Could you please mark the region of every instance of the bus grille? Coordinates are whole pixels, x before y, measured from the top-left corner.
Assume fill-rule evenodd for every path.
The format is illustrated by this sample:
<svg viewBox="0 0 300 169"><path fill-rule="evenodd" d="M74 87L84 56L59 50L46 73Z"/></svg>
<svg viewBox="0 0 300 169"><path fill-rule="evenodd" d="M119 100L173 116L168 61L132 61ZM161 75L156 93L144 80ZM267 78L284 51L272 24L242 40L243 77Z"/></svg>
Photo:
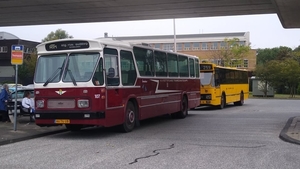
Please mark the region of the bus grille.
<svg viewBox="0 0 300 169"><path fill-rule="evenodd" d="M201 100L211 100L211 94L201 94Z"/></svg>
<svg viewBox="0 0 300 169"><path fill-rule="evenodd" d="M73 99L50 99L49 101L48 99L47 106L48 108L55 109L60 109L71 108L75 108L75 100Z"/></svg>

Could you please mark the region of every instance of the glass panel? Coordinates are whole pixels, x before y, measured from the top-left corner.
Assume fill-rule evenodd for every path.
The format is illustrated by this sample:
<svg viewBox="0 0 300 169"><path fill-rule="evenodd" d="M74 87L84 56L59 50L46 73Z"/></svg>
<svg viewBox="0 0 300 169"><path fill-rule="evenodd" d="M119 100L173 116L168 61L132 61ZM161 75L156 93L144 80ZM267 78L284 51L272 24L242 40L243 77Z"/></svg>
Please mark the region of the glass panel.
<svg viewBox="0 0 300 169"><path fill-rule="evenodd" d="M155 48L160 49L160 44L155 44Z"/></svg>
<svg viewBox="0 0 300 169"><path fill-rule="evenodd" d="M177 55L173 54L168 54L168 68L169 76L172 77L178 77L178 62Z"/></svg>
<svg viewBox="0 0 300 169"><path fill-rule="evenodd" d="M208 48L207 43L202 43L202 50L207 50Z"/></svg>
<svg viewBox="0 0 300 169"><path fill-rule="evenodd" d="M200 78L201 80L200 81L202 85L207 85L211 84L211 81L213 73L211 72L200 72Z"/></svg>
<svg viewBox="0 0 300 169"><path fill-rule="evenodd" d="M197 79L199 76L200 70L199 66L200 68L199 60L197 59L195 59L195 62L196 74Z"/></svg>
<svg viewBox="0 0 300 169"><path fill-rule="evenodd" d="M104 50L105 70L106 68L107 85L110 86L118 86L120 83L119 76L119 72L118 67L119 69L118 62L118 51L116 49L106 48Z"/></svg>
<svg viewBox="0 0 300 169"><path fill-rule="evenodd" d="M120 54L121 58L121 67L122 83L124 86L133 85L134 85L137 76L132 54L130 51L125 51L121 50Z"/></svg>
<svg viewBox="0 0 300 169"><path fill-rule="evenodd" d="M63 81L66 82L72 82L72 78L77 82L86 82L90 80L93 74L95 68L99 59L100 55L99 53L71 53L69 57L69 60L64 74Z"/></svg>
<svg viewBox="0 0 300 169"><path fill-rule="evenodd" d="M154 76L154 64L153 51L149 49L146 49L135 47L133 49L135 59L137 63L138 69L141 76Z"/></svg>
<svg viewBox="0 0 300 169"><path fill-rule="evenodd" d="M190 58L189 61L190 73L190 77L195 77L195 68L194 65L195 67L194 63L194 59Z"/></svg>
<svg viewBox="0 0 300 169"><path fill-rule="evenodd" d="M49 80L52 79L51 82L58 82L61 78L63 70L65 63L66 57L67 59L67 54L58 54L56 55L48 55L40 56L38 59L35 74L35 82L38 83L45 83L49 78Z"/></svg>
<svg viewBox="0 0 300 169"><path fill-rule="evenodd" d="M103 68L103 60L101 57L98 65L95 71L93 79L93 84L97 86L105 84L104 83Z"/></svg>
<svg viewBox="0 0 300 169"><path fill-rule="evenodd" d="M162 52L155 51L154 53L155 55L155 68L156 76L162 76L166 77L167 75L167 62L166 53Z"/></svg>
<svg viewBox="0 0 300 169"><path fill-rule="evenodd" d="M246 59L244 59L243 67L248 68L248 60Z"/></svg>
<svg viewBox="0 0 300 169"><path fill-rule="evenodd" d="M167 44L163 44L163 49L169 51L173 50L174 46L174 44L169 43Z"/></svg>
<svg viewBox="0 0 300 169"><path fill-rule="evenodd" d="M180 76L183 77L189 77L188 62L188 58L184 56L179 55L179 60L178 64L179 62Z"/></svg>
<svg viewBox="0 0 300 169"><path fill-rule="evenodd" d="M180 44L176 44L176 49L177 51L181 51L182 49L182 43L178 43Z"/></svg>

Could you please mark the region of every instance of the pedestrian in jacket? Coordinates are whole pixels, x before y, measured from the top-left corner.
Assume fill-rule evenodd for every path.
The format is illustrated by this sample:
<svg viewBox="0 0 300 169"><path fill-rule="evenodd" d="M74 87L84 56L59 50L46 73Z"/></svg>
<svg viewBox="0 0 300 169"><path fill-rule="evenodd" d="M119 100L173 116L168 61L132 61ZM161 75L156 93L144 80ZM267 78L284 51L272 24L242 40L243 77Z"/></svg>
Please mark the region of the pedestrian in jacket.
<svg viewBox="0 0 300 169"><path fill-rule="evenodd" d="M2 122L10 122L9 116L8 115L7 104L10 96L9 92L9 88L7 84L4 84L0 94L0 111L2 115Z"/></svg>

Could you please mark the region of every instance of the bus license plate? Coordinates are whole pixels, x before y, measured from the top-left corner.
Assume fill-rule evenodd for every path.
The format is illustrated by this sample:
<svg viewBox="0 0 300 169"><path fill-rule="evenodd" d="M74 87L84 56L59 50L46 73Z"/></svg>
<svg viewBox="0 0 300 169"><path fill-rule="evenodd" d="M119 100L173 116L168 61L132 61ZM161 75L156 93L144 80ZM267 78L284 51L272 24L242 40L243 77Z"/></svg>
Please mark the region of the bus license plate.
<svg viewBox="0 0 300 169"><path fill-rule="evenodd" d="M68 119L55 119L54 123L57 124L69 124L70 122L70 120Z"/></svg>

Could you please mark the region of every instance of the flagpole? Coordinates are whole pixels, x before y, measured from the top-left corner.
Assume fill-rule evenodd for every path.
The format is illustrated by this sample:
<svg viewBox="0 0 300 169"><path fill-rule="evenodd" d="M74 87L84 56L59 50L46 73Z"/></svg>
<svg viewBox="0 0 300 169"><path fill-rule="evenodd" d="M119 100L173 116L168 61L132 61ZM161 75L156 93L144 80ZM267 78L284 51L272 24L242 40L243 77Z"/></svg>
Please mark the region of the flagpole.
<svg viewBox="0 0 300 169"><path fill-rule="evenodd" d="M176 41L176 32L175 23L175 19L174 17L173 22L174 36L174 52L177 52L176 46L177 48Z"/></svg>

